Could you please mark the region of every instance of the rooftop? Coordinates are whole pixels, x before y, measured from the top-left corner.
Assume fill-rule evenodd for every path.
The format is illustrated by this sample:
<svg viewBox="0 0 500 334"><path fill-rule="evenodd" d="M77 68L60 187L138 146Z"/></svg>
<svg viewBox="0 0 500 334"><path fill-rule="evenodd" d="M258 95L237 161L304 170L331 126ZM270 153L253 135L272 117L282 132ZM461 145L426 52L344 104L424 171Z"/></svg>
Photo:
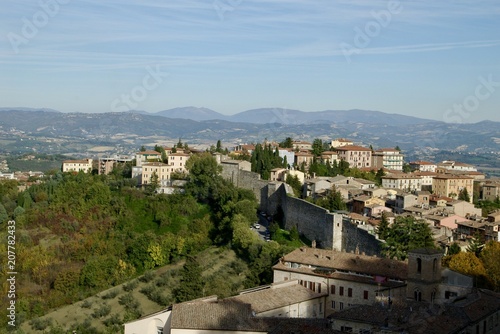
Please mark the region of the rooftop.
<svg viewBox="0 0 500 334"><path fill-rule="evenodd" d="M371 153L371 149L368 149L370 148L355 145L347 145L349 146L345 146L336 148L337 151L370 151Z"/></svg>
<svg viewBox="0 0 500 334"><path fill-rule="evenodd" d="M281 258L281 263L288 262L314 266L321 268L349 271L371 275L378 275L383 273L386 276L401 279L406 279L407 271L407 265L405 262L383 258L336 251L332 250L320 249L303 247L293 251Z"/></svg>
<svg viewBox="0 0 500 334"><path fill-rule="evenodd" d="M250 304L253 312L260 313L276 309L293 304L317 298L328 295L327 290L320 294L298 284L298 281L291 281L289 282L281 283L276 283L265 289L228 298L232 300L238 301L244 304Z"/></svg>

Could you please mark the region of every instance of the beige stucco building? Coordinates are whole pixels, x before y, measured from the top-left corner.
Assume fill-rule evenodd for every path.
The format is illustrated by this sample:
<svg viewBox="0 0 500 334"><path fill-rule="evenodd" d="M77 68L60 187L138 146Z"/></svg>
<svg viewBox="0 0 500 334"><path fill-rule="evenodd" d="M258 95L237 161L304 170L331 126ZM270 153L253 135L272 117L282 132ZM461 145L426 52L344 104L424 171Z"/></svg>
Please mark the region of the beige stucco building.
<svg viewBox="0 0 500 334"><path fill-rule="evenodd" d="M349 163L349 166L353 168L367 168L372 167L372 152L369 148L353 145L349 145L345 146L336 148L339 159L343 160Z"/></svg>
<svg viewBox="0 0 500 334"><path fill-rule="evenodd" d="M80 160L67 160L63 161L62 167L62 171L65 172L79 172L81 171L85 173L90 173L92 170L93 159L84 159Z"/></svg>
<svg viewBox="0 0 500 334"><path fill-rule="evenodd" d="M407 266L404 262L359 254L347 253L330 250L302 247L282 257L279 263L273 267L274 277L273 282L288 280L298 280L304 286L316 292L322 292L327 291L325 311L327 316L334 312L349 308L354 305L365 304L371 304L383 298L404 298L406 294L405 285Z"/></svg>
<svg viewBox="0 0 500 334"><path fill-rule="evenodd" d="M433 185L432 189L434 195L441 196L445 196L457 199L460 192L467 188L467 192L470 198L470 203L474 202L473 201L473 183L474 179L470 177L450 174L441 174L433 177Z"/></svg>

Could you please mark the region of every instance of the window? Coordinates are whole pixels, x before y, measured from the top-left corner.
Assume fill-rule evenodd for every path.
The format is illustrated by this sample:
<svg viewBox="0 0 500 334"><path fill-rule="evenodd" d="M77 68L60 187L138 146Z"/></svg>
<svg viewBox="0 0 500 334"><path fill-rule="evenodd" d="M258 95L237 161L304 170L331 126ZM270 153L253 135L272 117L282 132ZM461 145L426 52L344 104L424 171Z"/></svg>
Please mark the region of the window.
<svg viewBox="0 0 500 334"><path fill-rule="evenodd" d="M334 309L335 309L335 301L332 301L331 304L331 308Z"/></svg>
<svg viewBox="0 0 500 334"><path fill-rule="evenodd" d="M163 334L163 328L161 327L157 327L157 334Z"/></svg>
<svg viewBox="0 0 500 334"><path fill-rule="evenodd" d="M343 310L344 305L343 302L340 302L339 305L340 310Z"/></svg>
<svg viewBox="0 0 500 334"><path fill-rule="evenodd" d="M335 293L335 285L331 285L330 290L330 294L334 295Z"/></svg>
<svg viewBox="0 0 500 334"><path fill-rule="evenodd" d="M368 298L368 291L366 290L364 290L363 297L366 301Z"/></svg>
<svg viewBox="0 0 500 334"><path fill-rule="evenodd" d="M319 312L322 313L323 311L323 306L322 308L323 304L321 302L319 305Z"/></svg>
<svg viewBox="0 0 500 334"><path fill-rule="evenodd" d="M352 297L352 288L348 288L348 297Z"/></svg>
<svg viewBox="0 0 500 334"><path fill-rule="evenodd" d="M417 258L417 273L421 273L422 261L420 258Z"/></svg>
<svg viewBox="0 0 500 334"><path fill-rule="evenodd" d="M414 292L414 297L415 301L421 301L421 293L417 288Z"/></svg>
<svg viewBox="0 0 500 334"><path fill-rule="evenodd" d="M317 292L320 293L321 293L321 283L318 283L317 288Z"/></svg>
<svg viewBox="0 0 500 334"><path fill-rule="evenodd" d="M343 296L344 291L344 287L340 287L339 290L339 295L342 296Z"/></svg>

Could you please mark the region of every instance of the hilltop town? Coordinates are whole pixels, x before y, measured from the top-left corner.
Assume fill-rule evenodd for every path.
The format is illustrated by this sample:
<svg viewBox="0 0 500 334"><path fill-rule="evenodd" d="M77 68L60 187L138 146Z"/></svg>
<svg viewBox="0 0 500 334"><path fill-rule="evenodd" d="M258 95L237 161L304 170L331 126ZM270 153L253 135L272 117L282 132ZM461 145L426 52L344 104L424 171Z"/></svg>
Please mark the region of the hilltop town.
<svg viewBox="0 0 500 334"><path fill-rule="evenodd" d="M158 312L130 320L124 324L124 333L179 333L187 331L237 333L242 331L256 333L339 333L343 332L366 333L494 333L498 330L500 300L498 280L488 279L489 283L479 284L475 273L449 268L450 259L457 253L469 253L473 250L498 255L500 215L500 180L486 177L475 166L457 161L406 161L401 148L375 148L358 144L346 138L308 142L287 138L280 143L266 141L256 144L241 144L234 147L224 147L220 141L204 150L189 147L188 143L179 142L171 147L141 147L135 154L93 157L63 161L61 168L63 174L127 175L132 185L155 196L166 196L184 193L192 181L192 165L207 157L215 162L222 178L236 187L253 193L257 201L258 214L250 227L251 232L265 243L274 242L276 228L295 233L308 242L280 256L278 262L272 264L272 282L240 291L236 296L219 298L215 295L177 302ZM29 187L41 182L42 174L3 173L0 178L22 181L23 187ZM413 229L414 238L398 239L403 230L410 235Z"/></svg>

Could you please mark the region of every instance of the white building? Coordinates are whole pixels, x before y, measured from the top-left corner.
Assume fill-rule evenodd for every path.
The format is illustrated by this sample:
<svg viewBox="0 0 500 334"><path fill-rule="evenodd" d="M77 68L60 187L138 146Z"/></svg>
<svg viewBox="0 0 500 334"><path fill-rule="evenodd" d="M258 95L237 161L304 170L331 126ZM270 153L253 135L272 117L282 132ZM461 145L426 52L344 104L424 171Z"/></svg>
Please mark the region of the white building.
<svg viewBox="0 0 500 334"><path fill-rule="evenodd" d="M63 161L62 167L62 171L65 172L79 172L81 171L85 173L90 173L92 170L92 166L93 160L91 159L85 159L81 160L67 160Z"/></svg>
<svg viewBox="0 0 500 334"><path fill-rule="evenodd" d="M377 170L383 168L391 170L402 171L403 169L403 161L404 157L399 150L394 149L390 148L384 148L376 150L372 153L372 168Z"/></svg>

